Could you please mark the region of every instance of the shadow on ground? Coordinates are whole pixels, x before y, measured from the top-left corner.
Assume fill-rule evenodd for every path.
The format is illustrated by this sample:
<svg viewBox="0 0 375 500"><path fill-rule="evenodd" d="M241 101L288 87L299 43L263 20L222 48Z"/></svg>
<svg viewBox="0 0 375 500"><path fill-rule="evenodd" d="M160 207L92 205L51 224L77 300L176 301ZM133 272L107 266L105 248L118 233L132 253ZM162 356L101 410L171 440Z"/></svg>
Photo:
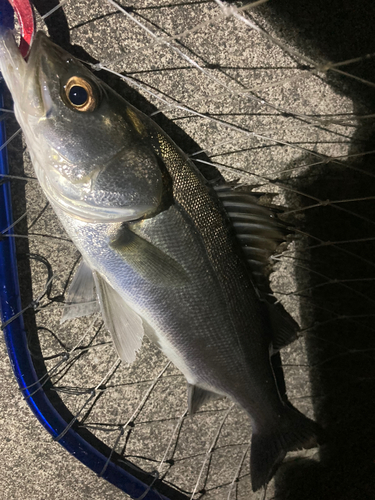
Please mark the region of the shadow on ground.
<svg viewBox="0 0 375 500"><path fill-rule="evenodd" d="M300 287L305 288L307 283L316 287L312 293L313 317L306 318L306 322L316 326L307 335L313 395L317 420L327 429L327 443L320 451L321 463L307 460L292 461L284 465L277 477L275 498L293 500L342 500L373 499L375 491L375 427L372 416L375 412L375 341L373 316L375 291L374 239L375 233L375 209L373 196L375 191L374 153L340 165L331 163L314 168L292 185L299 190L323 200L346 200L369 197L369 201L358 201L310 209L305 212L304 231L324 241L358 241L335 246L327 245L311 249L309 253L309 273L297 270ZM338 2L293 0L286 2L271 2L264 7L264 15L280 28L280 36L294 42L305 55L336 62L375 53L375 37L371 22L375 17L375 4L368 1L351 2L347 0ZM328 78L335 89L353 100L355 114L369 114L375 111L375 87L333 72ZM371 121L365 120L354 136L350 153L367 153L375 150L375 136ZM339 67L357 77L375 83L375 67L370 60ZM343 281L322 286L327 277ZM312 205L313 201L303 197L299 202L304 206ZM311 238L309 244L317 247L318 240ZM306 251L300 258L306 259Z"/></svg>

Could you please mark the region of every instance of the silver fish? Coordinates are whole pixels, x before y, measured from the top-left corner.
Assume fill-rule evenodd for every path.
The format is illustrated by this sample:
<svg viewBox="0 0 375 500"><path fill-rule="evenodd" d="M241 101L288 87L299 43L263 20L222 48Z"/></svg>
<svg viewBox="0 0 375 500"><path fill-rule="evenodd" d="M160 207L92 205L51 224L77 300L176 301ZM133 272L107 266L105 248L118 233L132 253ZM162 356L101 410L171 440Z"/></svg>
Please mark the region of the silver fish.
<svg viewBox="0 0 375 500"><path fill-rule="evenodd" d="M283 229L269 210L258 205L253 195L225 184L212 187L202 176L187 157L155 123L124 100L69 54L54 44L41 32L36 35L27 64L21 57L11 32L4 30L0 32L0 67L14 100L15 113L24 133L37 177L47 197L63 225L82 255L83 260L70 288L69 297L76 307L65 310L63 319L91 313L97 308L96 295L106 326L112 335L116 349L123 361L132 362L141 346L143 335L148 335L184 375L188 384L188 404L192 414L211 395L228 396L248 413L252 423L251 476L254 492L268 482L288 451L316 446L320 436L320 427L291 406L285 394L282 372L276 372L277 351L296 338L296 325L283 309L267 302L261 292L262 282L269 257L283 238Z"/></svg>

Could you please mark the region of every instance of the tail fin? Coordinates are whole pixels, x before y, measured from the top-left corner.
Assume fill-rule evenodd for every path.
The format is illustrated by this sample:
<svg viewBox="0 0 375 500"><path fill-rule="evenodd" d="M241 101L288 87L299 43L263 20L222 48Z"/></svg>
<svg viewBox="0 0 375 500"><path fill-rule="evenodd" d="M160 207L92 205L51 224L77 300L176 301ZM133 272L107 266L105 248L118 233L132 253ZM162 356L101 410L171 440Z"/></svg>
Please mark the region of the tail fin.
<svg viewBox="0 0 375 500"><path fill-rule="evenodd" d="M284 416L277 428L267 433L267 430L254 433L252 438L250 464L251 466L251 478L253 491L256 491L269 482L280 465L288 451L313 448L322 442L322 437L323 431L319 425L306 417L296 409L285 405L285 411Z"/></svg>

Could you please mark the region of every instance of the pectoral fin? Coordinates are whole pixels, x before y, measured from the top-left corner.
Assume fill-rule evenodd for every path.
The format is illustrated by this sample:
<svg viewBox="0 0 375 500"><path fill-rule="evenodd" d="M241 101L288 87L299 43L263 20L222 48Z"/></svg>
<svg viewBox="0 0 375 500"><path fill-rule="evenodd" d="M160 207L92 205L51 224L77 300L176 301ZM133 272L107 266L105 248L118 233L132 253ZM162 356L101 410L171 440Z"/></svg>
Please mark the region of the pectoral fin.
<svg viewBox="0 0 375 500"><path fill-rule="evenodd" d="M142 319L126 303L122 298L105 280L99 273L94 272L94 278L102 315L106 327L111 334L117 353L122 360L128 363L132 363L136 357L136 353L141 347L144 334L144 329Z"/></svg>
<svg viewBox="0 0 375 500"><path fill-rule="evenodd" d="M77 270L69 287L66 301L60 323L64 323L67 320L89 315L99 311L100 310L95 289L95 285L92 271L83 259L77 269Z"/></svg>
<svg viewBox="0 0 375 500"><path fill-rule="evenodd" d="M126 227L123 227L120 233L115 240L111 242L111 247L119 253L134 270L145 280L157 285L168 287L177 287L182 286L190 279L184 269L178 262L151 243L140 236L136 234Z"/></svg>

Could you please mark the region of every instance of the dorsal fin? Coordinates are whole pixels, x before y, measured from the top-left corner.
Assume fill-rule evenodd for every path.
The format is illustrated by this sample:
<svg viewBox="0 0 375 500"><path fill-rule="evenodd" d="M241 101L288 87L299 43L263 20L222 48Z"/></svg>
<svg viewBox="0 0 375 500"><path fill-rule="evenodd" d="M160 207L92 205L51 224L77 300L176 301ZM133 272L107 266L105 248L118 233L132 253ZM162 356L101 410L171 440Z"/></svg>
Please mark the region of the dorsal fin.
<svg viewBox="0 0 375 500"><path fill-rule="evenodd" d="M265 301L266 306L268 310L268 317L269 317L272 329L272 353L274 354L294 341L298 338L298 334L299 326L296 322L283 307L280 303L269 303Z"/></svg>
<svg viewBox="0 0 375 500"><path fill-rule="evenodd" d="M235 184L222 184L214 188L228 215L246 257L254 284L258 288L265 303L270 321L272 336L272 347L274 353L294 341L297 337L298 325L294 320L285 310L281 304L277 304L271 293L268 277L272 267L270 259L281 243L285 242L288 233L286 225L278 219L276 213L282 211L268 208L259 204L258 200L261 194L251 192L251 188L246 186L241 187Z"/></svg>
<svg viewBox="0 0 375 500"><path fill-rule="evenodd" d="M249 187L230 184L220 184L214 188L226 211L241 245L252 273L254 283L261 292L269 293L268 277L272 268L270 258L281 244L286 241L286 237L288 233L286 225L278 219L276 213L282 211L275 209L270 209L257 203L259 196L263 194L249 192Z"/></svg>

